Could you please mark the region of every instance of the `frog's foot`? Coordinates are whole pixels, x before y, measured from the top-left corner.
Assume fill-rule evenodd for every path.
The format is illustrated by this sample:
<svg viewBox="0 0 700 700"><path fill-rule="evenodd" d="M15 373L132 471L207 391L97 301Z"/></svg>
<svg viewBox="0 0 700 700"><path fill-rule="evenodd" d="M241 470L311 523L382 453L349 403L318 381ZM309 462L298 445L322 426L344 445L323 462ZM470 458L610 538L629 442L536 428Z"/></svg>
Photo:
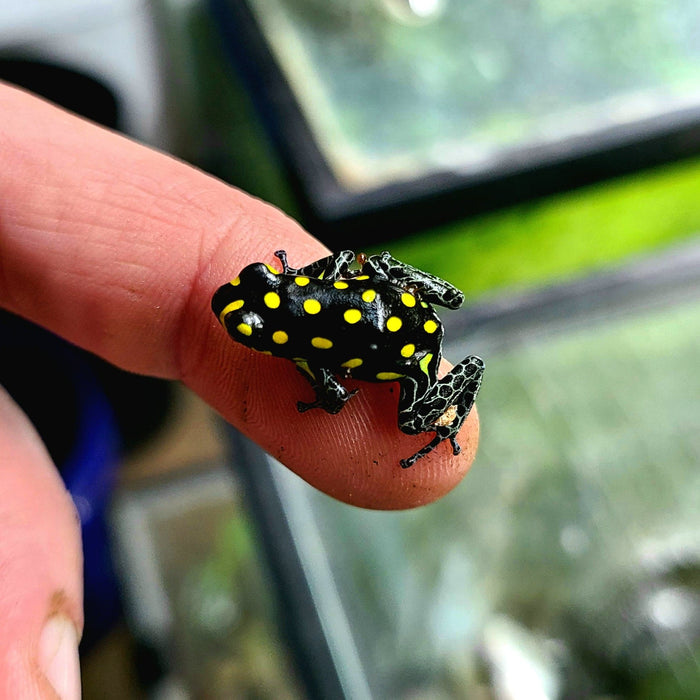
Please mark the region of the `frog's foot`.
<svg viewBox="0 0 700 700"><path fill-rule="evenodd" d="M410 467L418 461L419 459L433 451L438 445L448 438L452 446L454 456L460 454L461 448L457 442L454 434L449 434L452 432L450 428L446 428L442 426L438 426L435 437L424 447L409 458L400 460L400 466L405 469Z"/></svg>
<svg viewBox="0 0 700 700"><path fill-rule="evenodd" d="M302 413L314 408L321 408L332 415L338 413L349 399L357 393L358 389L348 391L330 371L324 368L312 368L304 361L298 361L297 366L299 371L310 383L316 394L316 399L312 402L297 402L297 410Z"/></svg>
<svg viewBox="0 0 700 700"><path fill-rule="evenodd" d="M408 458L400 460L400 466L405 469L410 467L418 461L419 459L433 451L446 437L444 434L441 434L437 431L435 437L424 447Z"/></svg>
<svg viewBox="0 0 700 700"><path fill-rule="evenodd" d="M422 395L420 402L407 403L408 420L399 425L404 432L411 434L435 431L435 436L427 445L410 457L400 461L402 467L407 468L413 465L417 460L431 452L443 441L449 439L455 456L462 451L456 440L456 436L470 412L481 383L484 367L483 361L475 356L470 356L454 367L452 371ZM406 391L405 398L410 399L411 395Z"/></svg>
<svg viewBox="0 0 700 700"><path fill-rule="evenodd" d="M312 402L297 402L297 408L300 413L316 408L321 408L331 414L337 414L344 406L347 401L359 391L356 389L351 391L344 390L344 393L332 396L325 394Z"/></svg>

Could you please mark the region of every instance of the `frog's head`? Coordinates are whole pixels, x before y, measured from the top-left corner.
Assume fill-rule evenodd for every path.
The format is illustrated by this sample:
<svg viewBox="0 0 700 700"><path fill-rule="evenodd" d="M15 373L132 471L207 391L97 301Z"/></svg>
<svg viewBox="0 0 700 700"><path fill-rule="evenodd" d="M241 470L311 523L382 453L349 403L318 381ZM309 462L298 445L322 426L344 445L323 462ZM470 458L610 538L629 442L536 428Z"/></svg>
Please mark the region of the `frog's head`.
<svg viewBox="0 0 700 700"><path fill-rule="evenodd" d="M278 277L280 273L270 266L262 263L254 263L243 269L238 277L218 289L212 299L212 310L222 324L233 338L242 344L257 350L266 350L268 344L263 337L264 318L262 312L265 308L266 295L273 294L279 283Z"/></svg>

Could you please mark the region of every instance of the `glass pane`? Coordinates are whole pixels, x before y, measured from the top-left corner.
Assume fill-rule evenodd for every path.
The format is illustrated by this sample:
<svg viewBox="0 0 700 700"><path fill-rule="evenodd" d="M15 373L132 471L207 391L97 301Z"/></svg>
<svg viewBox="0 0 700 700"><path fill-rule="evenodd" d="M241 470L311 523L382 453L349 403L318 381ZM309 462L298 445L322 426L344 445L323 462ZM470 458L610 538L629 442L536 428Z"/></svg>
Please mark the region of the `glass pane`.
<svg viewBox="0 0 700 700"><path fill-rule="evenodd" d="M514 154L525 147L557 145L572 137L583 136L700 104L700 4L694 0L579 0L533 0L529 2L473 0L250 0L250 5L336 177L346 189L358 191L443 170L477 174L502 162L513 162Z"/></svg>
<svg viewBox="0 0 700 700"><path fill-rule="evenodd" d="M447 351L453 361L473 350L487 357L487 373L478 404L482 423L481 447L474 467L462 485L440 503L405 513L368 512L342 505L309 489L293 487L294 476L280 476L293 519L312 512L356 648L368 674L373 698L560 698L575 697L700 698L700 399L700 303L686 300L682 301L636 311L602 304L596 316L508 329L485 345L477 337ZM310 531L308 523L297 531L303 548ZM321 610L328 594L316 585ZM310 566L310 576L319 576L320 565ZM342 627L334 617L331 635Z"/></svg>

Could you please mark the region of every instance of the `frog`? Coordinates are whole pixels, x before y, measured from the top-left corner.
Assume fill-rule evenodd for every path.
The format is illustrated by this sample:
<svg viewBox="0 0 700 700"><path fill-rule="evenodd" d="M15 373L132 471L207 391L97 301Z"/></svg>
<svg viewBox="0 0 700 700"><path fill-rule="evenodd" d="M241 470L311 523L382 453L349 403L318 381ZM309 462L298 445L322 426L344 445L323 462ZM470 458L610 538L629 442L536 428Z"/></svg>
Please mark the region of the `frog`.
<svg viewBox="0 0 700 700"><path fill-rule="evenodd" d="M291 267L284 249L274 253L282 269L260 262L247 265L235 278L217 288L210 303L215 316L233 340L253 350L292 361L316 394L313 401L296 403L299 413L319 408L330 414L338 414L359 389L349 390L341 380L350 378L377 383L399 383L398 428L407 434L435 433L432 439L416 453L399 461L401 468L409 468L447 439L455 456L462 451L456 437L471 410L480 387L485 365L481 358L471 354L438 379L438 370L442 357L443 325L433 306L456 309L464 304L464 294L450 283L390 256L389 251L370 255L345 249L298 268Z"/></svg>

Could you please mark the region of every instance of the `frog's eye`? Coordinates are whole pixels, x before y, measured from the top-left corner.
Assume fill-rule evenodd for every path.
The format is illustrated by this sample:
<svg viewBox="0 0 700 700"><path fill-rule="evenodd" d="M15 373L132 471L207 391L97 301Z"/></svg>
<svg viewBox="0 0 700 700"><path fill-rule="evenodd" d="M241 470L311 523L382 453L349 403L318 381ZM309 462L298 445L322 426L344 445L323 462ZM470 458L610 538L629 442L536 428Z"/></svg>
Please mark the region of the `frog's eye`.
<svg viewBox="0 0 700 700"><path fill-rule="evenodd" d="M238 316L230 325L231 330L239 341L245 343L247 338L255 337L257 331L263 330L263 320L257 313L251 312L247 312Z"/></svg>

